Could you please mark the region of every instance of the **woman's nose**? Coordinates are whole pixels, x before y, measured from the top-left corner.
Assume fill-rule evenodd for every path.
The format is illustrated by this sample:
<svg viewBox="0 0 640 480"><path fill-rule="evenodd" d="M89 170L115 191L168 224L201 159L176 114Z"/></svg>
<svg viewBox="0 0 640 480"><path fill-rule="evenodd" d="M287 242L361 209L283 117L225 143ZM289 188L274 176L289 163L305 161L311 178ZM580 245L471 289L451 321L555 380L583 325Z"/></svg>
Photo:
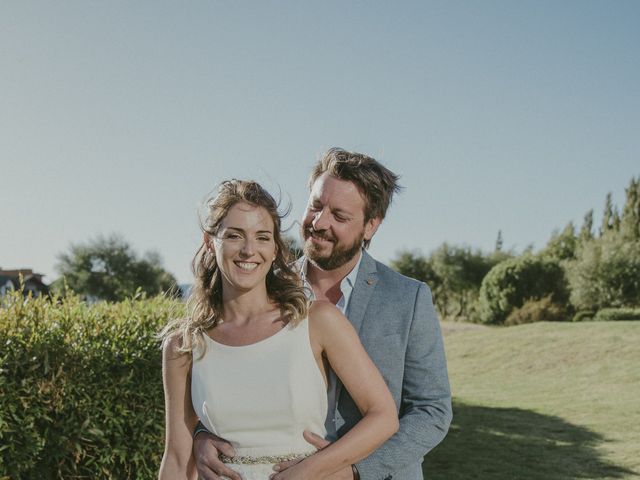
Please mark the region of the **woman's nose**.
<svg viewBox="0 0 640 480"><path fill-rule="evenodd" d="M246 256L251 256L254 252L254 241L251 239L245 239L242 246L241 250L242 251L240 252Z"/></svg>

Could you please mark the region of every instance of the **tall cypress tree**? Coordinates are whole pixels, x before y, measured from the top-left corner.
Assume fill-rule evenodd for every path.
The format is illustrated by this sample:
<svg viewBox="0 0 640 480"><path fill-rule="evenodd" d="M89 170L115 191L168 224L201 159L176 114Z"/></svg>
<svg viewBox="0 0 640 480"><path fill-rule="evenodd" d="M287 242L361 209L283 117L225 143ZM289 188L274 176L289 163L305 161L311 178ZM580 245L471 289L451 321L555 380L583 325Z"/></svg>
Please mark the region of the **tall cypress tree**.
<svg viewBox="0 0 640 480"><path fill-rule="evenodd" d="M619 232L621 227L621 217L617 206L614 206L613 210L613 214L611 224L611 230L615 232Z"/></svg>
<svg viewBox="0 0 640 480"><path fill-rule="evenodd" d="M502 232L503 231L499 230L497 236L495 244L494 252L501 252L503 247L503 241Z"/></svg>
<svg viewBox="0 0 640 480"><path fill-rule="evenodd" d="M632 178L628 187L626 190L626 199L620 222L620 229L624 238L630 240L640 240L640 182L637 178Z"/></svg>
<svg viewBox="0 0 640 480"><path fill-rule="evenodd" d="M587 212L583 218L583 223L580 229L579 238L580 242L586 242L593 239L593 231L592 233L593 225L593 208Z"/></svg>
<svg viewBox="0 0 640 480"><path fill-rule="evenodd" d="M612 195L610 191L606 197L605 206L604 208L602 221L600 229L600 236L604 235L607 232L613 228L614 214L614 210L612 200Z"/></svg>

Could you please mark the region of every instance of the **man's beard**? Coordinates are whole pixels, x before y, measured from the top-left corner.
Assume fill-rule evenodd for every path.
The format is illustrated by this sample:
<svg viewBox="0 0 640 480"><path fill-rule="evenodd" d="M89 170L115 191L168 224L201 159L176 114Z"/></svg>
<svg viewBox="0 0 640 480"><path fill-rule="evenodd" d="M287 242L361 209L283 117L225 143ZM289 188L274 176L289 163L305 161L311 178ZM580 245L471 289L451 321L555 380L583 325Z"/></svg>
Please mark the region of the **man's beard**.
<svg viewBox="0 0 640 480"><path fill-rule="evenodd" d="M312 227L302 228L302 235L304 239L303 251L305 256L317 266L323 270L327 271L337 269L353 259L362 247L364 236L364 231L358 236L350 246L338 246L333 237L321 231L313 231ZM319 249L317 249L309 239L313 233L318 237L331 241L333 244L333 248L329 256L322 256Z"/></svg>

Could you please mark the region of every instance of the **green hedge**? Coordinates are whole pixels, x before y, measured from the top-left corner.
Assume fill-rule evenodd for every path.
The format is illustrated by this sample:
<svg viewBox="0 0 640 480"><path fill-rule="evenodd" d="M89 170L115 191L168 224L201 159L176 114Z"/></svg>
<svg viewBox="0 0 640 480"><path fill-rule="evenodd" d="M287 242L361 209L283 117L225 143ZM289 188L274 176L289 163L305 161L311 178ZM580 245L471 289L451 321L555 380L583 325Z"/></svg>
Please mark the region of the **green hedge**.
<svg viewBox="0 0 640 480"><path fill-rule="evenodd" d="M0 479L54 479L96 478L135 479L156 478L163 449L164 413L161 373L161 352L155 334L169 318L181 313L183 305L165 298L135 299L116 304L104 303L89 305L72 296L63 300L23 299L19 292L0 298L0 317Z"/></svg>
<svg viewBox="0 0 640 480"><path fill-rule="evenodd" d="M599 310L596 314L593 319L595 321L610 321L633 320L640 320L640 308L605 308Z"/></svg>

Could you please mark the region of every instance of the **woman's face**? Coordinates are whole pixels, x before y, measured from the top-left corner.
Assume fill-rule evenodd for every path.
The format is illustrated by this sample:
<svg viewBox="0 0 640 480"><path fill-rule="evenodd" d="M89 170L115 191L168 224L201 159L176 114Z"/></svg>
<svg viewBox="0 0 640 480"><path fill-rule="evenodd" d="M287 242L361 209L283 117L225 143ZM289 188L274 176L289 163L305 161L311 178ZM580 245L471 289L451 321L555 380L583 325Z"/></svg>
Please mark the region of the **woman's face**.
<svg viewBox="0 0 640 480"><path fill-rule="evenodd" d="M276 246L274 238L274 223L266 208L240 202L231 207L219 226L217 234L214 238L205 233L205 240L210 248L214 248L218 266L222 275L223 285L223 292L228 293L248 291L258 287L266 289L265 279L276 256Z"/></svg>

